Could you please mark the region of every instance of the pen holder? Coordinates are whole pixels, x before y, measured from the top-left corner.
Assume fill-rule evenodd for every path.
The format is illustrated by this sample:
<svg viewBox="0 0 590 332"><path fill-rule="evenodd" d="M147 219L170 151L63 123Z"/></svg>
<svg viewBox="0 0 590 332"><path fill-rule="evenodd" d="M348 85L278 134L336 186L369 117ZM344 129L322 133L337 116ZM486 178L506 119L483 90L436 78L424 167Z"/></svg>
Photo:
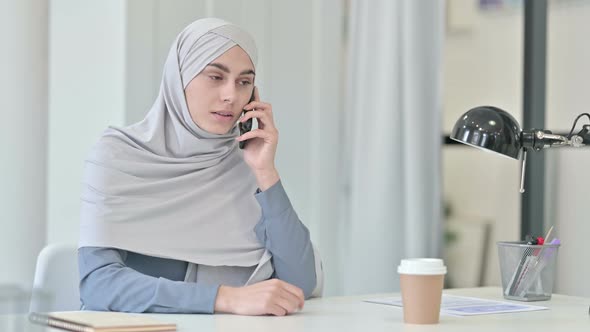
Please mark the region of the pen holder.
<svg viewBox="0 0 590 332"><path fill-rule="evenodd" d="M497 242L504 298L512 300L525 301L535 301L550 300L553 288L556 266L557 252L560 244L529 245L524 242Z"/></svg>

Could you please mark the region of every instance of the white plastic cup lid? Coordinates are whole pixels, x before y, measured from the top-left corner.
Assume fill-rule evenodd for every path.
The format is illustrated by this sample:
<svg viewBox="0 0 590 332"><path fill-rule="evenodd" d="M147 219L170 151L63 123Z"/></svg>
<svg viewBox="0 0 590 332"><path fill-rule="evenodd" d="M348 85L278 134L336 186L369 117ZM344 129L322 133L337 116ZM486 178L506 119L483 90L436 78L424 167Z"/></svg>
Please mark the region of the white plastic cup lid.
<svg viewBox="0 0 590 332"><path fill-rule="evenodd" d="M398 274L423 275L438 275L447 273L447 269L444 264L442 259L430 258L416 258L412 259L402 259L398 268Z"/></svg>

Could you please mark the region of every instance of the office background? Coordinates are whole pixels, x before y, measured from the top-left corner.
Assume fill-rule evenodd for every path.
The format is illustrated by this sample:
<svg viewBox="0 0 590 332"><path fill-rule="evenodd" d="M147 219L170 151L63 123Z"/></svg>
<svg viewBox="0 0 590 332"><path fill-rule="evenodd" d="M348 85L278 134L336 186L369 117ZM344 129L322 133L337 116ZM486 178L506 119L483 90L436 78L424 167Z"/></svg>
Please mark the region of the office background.
<svg viewBox="0 0 590 332"><path fill-rule="evenodd" d="M457 242L471 235L463 230L485 226L490 230L483 285L500 284L495 241L518 239L520 222L519 163L461 146L443 146L441 136L450 131L456 119L470 107L486 104L502 107L522 119L523 11L519 1L506 1L490 6L474 0L424 1L400 0L367 1L343 0L306 1L70 0L3 0L0 21L2 48L0 55L0 108L2 112L1 214L0 233L1 283L17 283L27 287L31 284L37 252L48 242L77 242L80 180L85 153L106 125L123 125L141 119L157 92L164 59L174 36L193 19L218 15L248 29L257 38L260 54L257 83L263 97L273 103L281 136L277 164L292 202L321 250L326 270L326 295L362 293L397 290L395 269L400 257L452 254L453 241L442 235L451 233ZM549 1L547 67L547 128L566 133L577 114L589 111L590 47L586 40L590 29L590 0ZM554 224L562 241L556 292L590 297L590 267L582 261L589 251L585 243L590 227L584 212L590 178L585 170L590 163L590 149L547 151L547 180L546 225ZM456 271L474 264L448 256ZM473 286L473 281L455 276L455 286ZM433 134L428 137L417 137L420 124ZM459 225L450 233L446 224ZM447 206L447 219L440 210ZM478 245L478 239L464 245Z"/></svg>

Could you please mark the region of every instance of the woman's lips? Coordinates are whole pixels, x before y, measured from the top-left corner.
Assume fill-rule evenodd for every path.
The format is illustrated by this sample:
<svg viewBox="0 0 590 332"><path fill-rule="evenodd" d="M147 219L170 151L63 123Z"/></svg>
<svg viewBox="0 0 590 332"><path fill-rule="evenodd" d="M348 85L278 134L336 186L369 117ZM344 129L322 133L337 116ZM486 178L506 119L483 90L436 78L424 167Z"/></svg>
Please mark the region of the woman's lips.
<svg viewBox="0 0 590 332"><path fill-rule="evenodd" d="M230 122L234 120L234 115L230 112L211 112L211 113L216 120L224 122Z"/></svg>

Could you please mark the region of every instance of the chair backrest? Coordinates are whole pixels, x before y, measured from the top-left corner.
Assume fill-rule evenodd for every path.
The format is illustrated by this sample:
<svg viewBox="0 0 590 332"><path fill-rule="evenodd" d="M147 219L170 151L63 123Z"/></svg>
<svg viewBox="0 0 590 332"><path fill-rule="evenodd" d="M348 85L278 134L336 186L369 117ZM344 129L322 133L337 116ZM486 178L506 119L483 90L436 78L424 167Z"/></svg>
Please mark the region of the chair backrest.
<svg viewBox="0 0 590 332"><path fill-rule="evenodd" d="M79 279L77 249L77 245L71 244L49 244L42 250L38 256L33 287L33 292L37 292L45 294L49 294L52 300L49 304L41 302L40 298L33 297L31 304L31 311L59 311L80 310Z"/></svg>

